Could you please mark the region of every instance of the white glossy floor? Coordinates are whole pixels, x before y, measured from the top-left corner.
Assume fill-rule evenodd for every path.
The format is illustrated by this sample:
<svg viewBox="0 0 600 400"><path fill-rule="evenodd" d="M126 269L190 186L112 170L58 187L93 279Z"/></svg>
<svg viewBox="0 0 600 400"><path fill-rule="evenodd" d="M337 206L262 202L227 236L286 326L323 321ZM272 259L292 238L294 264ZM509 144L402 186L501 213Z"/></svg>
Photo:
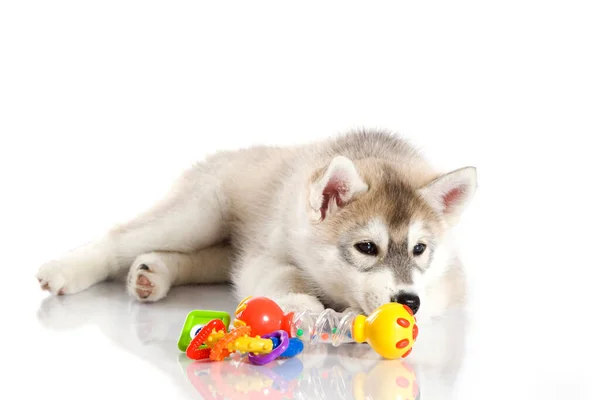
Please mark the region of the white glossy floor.
<svg viewBox="0 0 600 400"><path fill-rule="evenodd" d="M214 309L232 312L236 305L225 286L175 288L165 300L154 304L140 304L128 297L119 283L104 283L76 295L61 297L39 295L39 302L19 316L20 330L14 333L13 342L3 354L14 354L18 373L7 383L23 393L42 397L50 392L60 399L126 397L196 399L414 399L518 399L597 399L598 387L590 378L598 371L591 363L591 354L585 354L567 342L548 347L549 340L538 334L557 320L548 319L548 326L531 324L521 333L521 319L517 314L511 322L510 315L481 315L475 320L462 310L453 310L444 318L428 324L420 323L420 335L413 352L406 361L383 361L365 345L349 345L336 348L325 346L309 348L299 357L263 366L253 366L236 358L230 361L213 363L191 362L177 348L176 343L186 314L192 309ZM567 323L561 329L566 333L573 332ZM518 313L518 307L510 306L507 310Z"/></svg>

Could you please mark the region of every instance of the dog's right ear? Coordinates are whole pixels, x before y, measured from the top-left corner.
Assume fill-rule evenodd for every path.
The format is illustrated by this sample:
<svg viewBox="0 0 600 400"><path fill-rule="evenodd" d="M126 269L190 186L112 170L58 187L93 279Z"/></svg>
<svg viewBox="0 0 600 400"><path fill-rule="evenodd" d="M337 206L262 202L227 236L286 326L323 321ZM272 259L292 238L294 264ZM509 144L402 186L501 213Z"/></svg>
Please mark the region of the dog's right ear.
<svg viewBox="0 0 600 400"><path fill-rule="evenodd" d="M311 181L309 188L309 203L311 214L311 219L316 222L321 221L333 215L341 208L354 199L357 194L364 192L368 190L368 186L361 177L353 162L348 158L341 156L335 156L325 170L315 175L317 176Z"/></svg>

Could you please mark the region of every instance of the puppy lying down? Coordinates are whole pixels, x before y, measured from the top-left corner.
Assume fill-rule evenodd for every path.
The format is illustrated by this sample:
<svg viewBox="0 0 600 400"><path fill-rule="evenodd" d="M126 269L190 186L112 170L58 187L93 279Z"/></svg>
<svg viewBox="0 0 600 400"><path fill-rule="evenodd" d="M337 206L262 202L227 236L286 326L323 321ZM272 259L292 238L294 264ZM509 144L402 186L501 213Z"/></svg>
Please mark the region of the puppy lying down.
<svg viewBox="0 0 600 400"><path fill-rule="evenodd" d="M215 154L184 172L163 200L127 223L116 226L99 238L43 265L37 275L42 288L59 295L76 293L106 279L124 279L130 294L140 301L153 302L164 298L173 285L231 282L239 300L248 296L269 296L289 312L307 308L317 312L327 306L342 311L349 308L368 314L389 301L408 305L423 318L439 315L449 306L462 300L465 288L462 268L452 241L452 230L476 189L476 169L468 167L445 173L436 172L412 146L396 135L380 132L352 132L320 142L294 147L258 147Z"/></svg>

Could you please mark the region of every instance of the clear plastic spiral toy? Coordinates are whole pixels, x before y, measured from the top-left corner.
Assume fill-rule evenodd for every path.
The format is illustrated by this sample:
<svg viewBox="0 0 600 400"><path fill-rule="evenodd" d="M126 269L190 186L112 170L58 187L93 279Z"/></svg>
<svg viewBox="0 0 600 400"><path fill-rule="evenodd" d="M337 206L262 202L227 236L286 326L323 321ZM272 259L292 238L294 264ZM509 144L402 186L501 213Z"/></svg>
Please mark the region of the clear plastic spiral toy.
<svg viewBox="0 0 600 400"><path fill-rule="evenodd" d="M234 326L239 327L246 326L251 328L251 336L262 336L278 330L284 330L290 337L299 339L307 344L329 343L335 346L350 342L367 343L380 355L385 358L392 359L404 358L410 354L413 345L418 335L418 328L412 311L409 307L396 303L388 303L381 306L368 316L362 315L351 311L343 313L339 313L331 309L327 309L320 313L314 313L307 310L296 312L285 313L274 301L264 297L250 297L240 302L235 313Z"/></svg>
<svg viewBox="0 0 600 400"><path fill-rule="evenodd" d="M298 313L294 313L292 320L292 330L291 334L306 343L313 345L322 342L329 343L336 347L344 343L353 342L352 335L352 330L355 318L360 314L350 311L343 313L338 313L331 309L327 309L320 313L315 313L305 310Z"/></svg>

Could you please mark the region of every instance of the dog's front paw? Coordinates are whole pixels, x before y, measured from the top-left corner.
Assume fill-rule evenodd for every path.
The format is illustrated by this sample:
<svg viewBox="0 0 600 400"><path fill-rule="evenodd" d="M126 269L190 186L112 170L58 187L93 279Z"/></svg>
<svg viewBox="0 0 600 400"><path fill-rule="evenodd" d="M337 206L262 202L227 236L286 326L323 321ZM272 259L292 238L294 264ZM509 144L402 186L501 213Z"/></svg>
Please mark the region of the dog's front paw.
<svg viewBox="0 0 600 400"><path fill-rule="evenodd" d="M298 312L302 311L307 310L311 312L318 313L322 312L324 308L323 304L315 297L310 295L304 294L297 294L292 294L286 295L276 299L277 304L282 308L284 312Z"/></svg>
<svg viewBox="0 0 600 400"><path fill-rule="evenodd" d="M107 278L111 270L109 261L110 251L111 247L103 241L89 243L79 247L69 252L58 259L48 262L41 266L36 275L42 289L47 290L56 295L71 294L79 292Z"/></svg>
<svg viewBox="0 0 600 400"><path fill-rule="evenodd" d="M86 289L94 283L94 279L90 279L87 275L86 271L81 269L79 265L74 264L68 260L64 261L51 261L41 266L36 275L42 289L56 295L63 295L76 293Z"/></svg>
<svg viewBox="0 0 600 400"><path fill-rule="evenodd" d="M42 289L57 295L62 295L66 293L68 279L63 272L63 268L58 262L50 262L45 264L41 267L36 275Z"/></svg>
<svg viewBox="0 0 600 400"><path fill-rule="evenodd" d="M140 255L133 263L128 274L127 282L128 292L136 299L143 302L154 302L164 298L167 294L171 286L171 279L169 271L159 256L153 253Z"/></svg>

